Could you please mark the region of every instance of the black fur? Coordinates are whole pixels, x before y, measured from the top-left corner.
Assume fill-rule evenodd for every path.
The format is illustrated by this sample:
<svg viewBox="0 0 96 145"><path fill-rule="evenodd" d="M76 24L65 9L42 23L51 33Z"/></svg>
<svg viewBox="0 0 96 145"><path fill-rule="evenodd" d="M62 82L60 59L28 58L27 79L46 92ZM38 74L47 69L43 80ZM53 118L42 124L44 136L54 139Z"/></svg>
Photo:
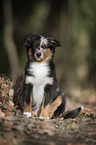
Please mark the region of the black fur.
<svg viewBox="0 0 96 145"><path fill-rule="evenodd" d="M24 79L20 82L20 79L18 83L18 80L17 83L15 85L14 103L19 106L23 111L24 107L24 103L29 104L30 102L30 96L32 92L33 85L29 83L30 84L26 84L25 82L26 76L32 76L33 78L35 77L32 72L32 70L30 74L29 67L30 69L30 61L33 65L34 63L35 62L42 63L42 61L46 58L42 58L44 57L42 53L41 55L41 51L40 49L45 52L45 50L49 49L51 50L51 54L49 54L53 56L49 56L50 58L47 63L48 64L48 68L50 71L47 77L52 78L53 78L53 80L52 84L46 84L45 88L44 89L44 109L49 103L50 105L59 97L57 96L61 96L62 104L61 102L60 106L57 106L57 108L54 112L52 116L52 119L57 117L64 113L66 103L65 98L65 97L64 93L62 93L58 85L57 79L56 76L55 66L53 61L53 57L55 52L55 47L59 47L60 46L60 42L54 37L44 36L45 39L46 37L46 46L45 44L43 45L42 43L42 48L40 48L41 46L40 41L42 37L43 40L43 37L42 36L32 35L28 35L24 38L23 43L26 48L27 52L28 60L25 67L25 75ZM70 117L72 118L74 117L80 112L81 108L81 107L74 110L69 112L69 113L64 116L65 119ZM16 86L19 85L19 87L21 83L22 88L20 93L19 93L18 88L16 91ZM41 106L38 112L38 116L39 116L41 111ZM32 104L33 109L34 107L34 105L36 104ZM39 55L40 53L40 57ZM19 94L18 96L18 92Z"/></svg>
<svg viewBox="0 0 96 145"><path fill-rule="evenodd" d="M81 110L81 107L77 108L73 110L68 112L64 117L64 119L73 118L75 118Z"/></svg>
<svg viewBox="0 0 96 145"><path fill-rule="evenodd" d="M65 110L66 100L65 102L65 97L64 93L61 94L62 98L62 104L61 102L60 106L58 106L53 115L52 118L53 119L61 115Z"/></svg>

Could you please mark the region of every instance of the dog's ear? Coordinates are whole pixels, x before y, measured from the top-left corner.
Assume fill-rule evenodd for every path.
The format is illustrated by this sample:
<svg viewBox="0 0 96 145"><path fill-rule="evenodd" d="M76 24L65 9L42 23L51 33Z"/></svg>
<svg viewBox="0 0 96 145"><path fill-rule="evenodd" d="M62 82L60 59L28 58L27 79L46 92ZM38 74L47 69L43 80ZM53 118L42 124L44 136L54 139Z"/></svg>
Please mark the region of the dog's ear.
<svg viewBox="0 0 96 145"><path fill-rule="evenodd" d="M25 37L22 42L24 46L29 47L30 47L30 44L32 41L33 40L37 37L36 36L31 34L32 35L29 35L25 36Z"/></svg>
<svg viewBox="0 0 96 145"><path fill-rule="evenodd" d="M51 37L47 36L47 38L49 42L49 44L48 45L55 48L55 47L59 47L60 46L60 42L54 37L53 37L49 36Z"/></svg>

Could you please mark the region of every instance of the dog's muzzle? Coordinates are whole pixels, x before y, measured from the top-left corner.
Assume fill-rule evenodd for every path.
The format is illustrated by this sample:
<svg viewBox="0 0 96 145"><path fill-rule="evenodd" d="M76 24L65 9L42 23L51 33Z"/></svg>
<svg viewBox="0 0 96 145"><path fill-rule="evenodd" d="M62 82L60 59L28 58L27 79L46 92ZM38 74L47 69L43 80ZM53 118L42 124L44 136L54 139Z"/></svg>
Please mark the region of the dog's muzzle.
<svg viewBox="0 0 96 145"><path fill-rule="evenodd" d="M39 61L44 59L44 56L42 52L36 52L34 56L36 60L38 60Z"/></svg>

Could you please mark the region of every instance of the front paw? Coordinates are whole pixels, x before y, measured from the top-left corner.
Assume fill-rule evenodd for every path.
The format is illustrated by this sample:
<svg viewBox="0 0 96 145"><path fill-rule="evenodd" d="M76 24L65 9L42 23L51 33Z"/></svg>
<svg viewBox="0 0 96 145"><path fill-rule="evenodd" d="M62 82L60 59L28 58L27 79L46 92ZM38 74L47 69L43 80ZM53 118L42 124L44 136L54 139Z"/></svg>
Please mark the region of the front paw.
<svg viewBox="0 0 96 145"><path fill-rule="evenodd" d="M31 112L24 112L23 114L27 116L27 117L31 117Z"/></svg>

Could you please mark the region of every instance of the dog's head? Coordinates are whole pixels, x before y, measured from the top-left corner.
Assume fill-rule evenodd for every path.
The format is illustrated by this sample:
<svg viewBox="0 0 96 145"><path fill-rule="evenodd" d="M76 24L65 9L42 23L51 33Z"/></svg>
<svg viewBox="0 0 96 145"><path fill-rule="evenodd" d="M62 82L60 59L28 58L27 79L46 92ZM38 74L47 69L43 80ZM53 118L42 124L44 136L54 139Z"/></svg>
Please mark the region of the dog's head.
<svg viewBox="0 0 96 145"><path fill-rule="evenodd" d="M58 40L57 41L55 37L43 36L39 35L41 36L33 35L29 35L25 37L23 41L24 46L26 46L27 50L28 57L29 61L37 61L35 62L47 61L51 59L52 58L55 51L55 47L59 47L60 46L60 42Z"/></svg>

